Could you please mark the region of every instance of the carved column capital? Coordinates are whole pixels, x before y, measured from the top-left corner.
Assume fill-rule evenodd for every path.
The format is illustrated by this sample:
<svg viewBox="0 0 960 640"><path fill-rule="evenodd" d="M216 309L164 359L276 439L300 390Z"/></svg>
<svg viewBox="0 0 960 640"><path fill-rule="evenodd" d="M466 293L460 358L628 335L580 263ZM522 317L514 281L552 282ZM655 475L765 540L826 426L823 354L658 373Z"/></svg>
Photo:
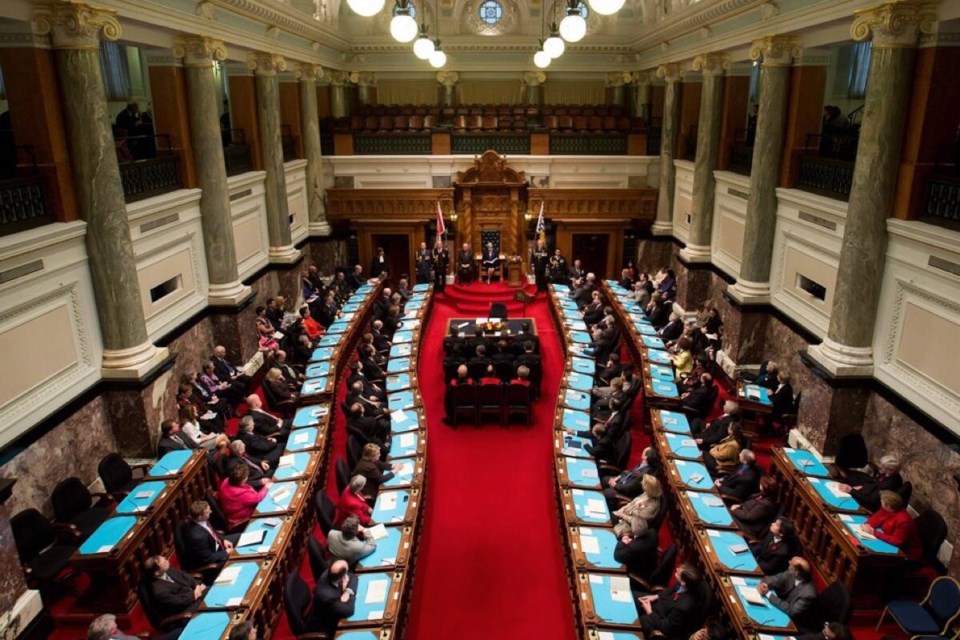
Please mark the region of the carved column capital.
<svg viewBox="0 0 960 640"><path fill-rule="evenodd" d="M667 63L659 66L656 71L656 76L664 80L669 83L673 83L678 82L681 78L681 66L676 63Z"/></svg>
<svg viewBox="0 0 960 640"><path fill-rule="evenodd" d="M116 17L117 11L96 8L75 0L57 0L49 5L38 7L33 16L32 27L36 35L50 35L53 47L57 49L99 49L101 39L115 41L121 37L121 27Z"/></svg>
<svg viewBox="0 0 960 640"><path fill-rule="evenodd" d="M718 76L723 75L730 65L729 57L725 54L719 53L698 54L691 63L691 69L700 72L705 76Z"/></svg>
<svg viewBox="0 0 960 640"><path fill-rule="evenodd" d="M546 74L541 71L530 71L522 73L522 81L525 86L531 86L533 87L538 86L544 83L546 79Z"/></svg>
<svg viewBox="0 0 960 640"><path fill-rule="evenodd" d="M657 72L655 71L637 71L632 73L631 76L630 82L636 85L645 85L651 83Z"/></svg>
<svg viewBox="0 0 960 640"><path fill-rule="evenodd" d="M871 9L856 11L850 31L851 38L856 41L863 41L872 37L873 47L916 47L920 34L934 33L937 17L935 4L892 1Z"/></svg>
<svg viewBox="0 0 960 640"><path fill-rule="evenodd" d="M336 86L342 86L350 82L349 73L341 70L331 70L326 75L331 85Z"/></svg>
<svg viewBox="0 0 960 640"><path fill-rule="evenodd" d="M764 38L753 42L750 52L750 59L757 61L762 61L763 66L791 66L794 58L801 56L801 48L797 39L791 36L778 35Z"/></svg>
<svg viewBox="0 0 960 640"><path fill-rule="evenodd" d="M605 86L612 87L620 87L632 80L632 74L629 72L610 72L606 74L605 82Z"/></svg>
<svg viewBox="0 0 960 640"><path fill-rule="evenodd" d="M439 71L436 75L437 82L446 87L454 86L460 81L459 73L455 71Z"/></svg>
<svg viewBox="0 0 960 640"><path fill-rule="evenodd" d="M321 65L310 63L298 63L294 69L294 73L295 77L304 82L314 82L318 79L324 76L324 70Z"/></svg>
<svg viewBox="0 0 960 640"><path fill-rule="evenodd" d="M227 52L223 41L205 36L183 36L176 41L173 48L174 58L182 59L185 67L211 67L214 62L226 60Z"/></svg>
<svg viewBox="0 0 960 640"><path fill-rule="evenodd" d="M286 60L282 55L269 53L257 52L259 53L251 53L248 57L247 63L249 69L253 70L256 76L274 76L279 72L285 71L287 67Z"/></svg>

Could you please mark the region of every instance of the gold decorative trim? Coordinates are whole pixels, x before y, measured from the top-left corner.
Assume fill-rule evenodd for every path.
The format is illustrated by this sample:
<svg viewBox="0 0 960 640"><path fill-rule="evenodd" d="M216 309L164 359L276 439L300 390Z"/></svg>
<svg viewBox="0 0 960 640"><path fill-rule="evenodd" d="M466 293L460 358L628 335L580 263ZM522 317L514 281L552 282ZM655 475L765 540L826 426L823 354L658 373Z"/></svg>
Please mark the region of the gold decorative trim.
<svg viewBox="0 0 960 640"><path fill-rule="evenodd" d="M857 11L850 29L851 38L856 41L863 41L872 38L874 48L897 48L917 46L920 34L929 34L935 31L937 19L936 7L932 4L905 2L889 2L874 8Z"/></svg>
<svg viewBox="0 0 960 640"><path fill-rule="evenodd" d="M100 40L115 41L121 37L121 30L116 11L96 8L76 0L59 0L49 5L38 7L33 16L32 28L35 35L50 35L54 49L76 49L99 50Z"/></svg>
<svg viewBox="0 0 960 640"><path fill-rule="evenodd" d="M205 36L185 36L178 39L174 45L172 54L178 59L182 58L186 67L211 67L215 62L225 60L227 56L227 51L223 41Z"/></svg>
<svg viewBox="0 0 960 640"><path fill-rule="evenodd" d="M753 42L749 55L751 60L762 61L763 66L788 66L792 65L794 58L799 58L802 52L799 42L794 36L778 35L764 38Z"/></svg>
<svg viewBox="0 0 960 640"><path fill-rule="evenodd" d="M709 53L697 55L691 63L691 69L700 72L705 76L718 76L723 74L730 66L730 59L728 55L721 53Z"/></svg>
<svg viewBox="0 0 960 640"><path fill-rule="evenodd" d="M254 71L254 74L258 76L275 76L278 72L282 72L286 70L287 66L286 60L283 56L278 54L258 52L249 54L247 64L248 68Z"/></svg>
<svg viewBox="0 0 960 640"><path fill-rule="evenodd" d="M308 82L314 82L318 79L324 76L324 70L321 65L309 63L298 63L294 69L294 76L301 81Z"/></svg>

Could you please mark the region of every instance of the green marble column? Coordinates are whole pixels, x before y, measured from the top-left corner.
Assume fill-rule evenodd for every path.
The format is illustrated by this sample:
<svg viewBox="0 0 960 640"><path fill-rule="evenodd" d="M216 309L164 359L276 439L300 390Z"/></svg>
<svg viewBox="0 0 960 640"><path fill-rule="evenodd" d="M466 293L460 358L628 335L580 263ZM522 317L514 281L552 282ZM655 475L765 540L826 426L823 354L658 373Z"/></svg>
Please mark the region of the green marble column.
<svg viewBox="0 0 960 640"><path fill-rule="evenodd" d="M657 204L656 219L650 231L655 235L672 235L675 182L675 170L674 163L679 121L681 71L679 64L662 64L655 73L666 82L663 113L661 128L661 142L659 176L659 191Z"/></svg>
<svg viewBox="0 0 960 640"><path fill-rule="evenodd" d="M198 183L202 191L200 203L201 219L209 283L208 298L212 306L234 306L251 294L250 288L242 284L239 278L227 180L219 120L218 100L214 64L227 58L223 42L205 37L188 37L180 40L174 47L175 56L184 60L189 122Z"/></svg>
<svg viewBox="0 0 960 640"><path fill-rule="evenodd" d="M319 64L299 64L297 75L300 81L300 99L305 158L307 159L306 177L309 228L311 236L328 236L332 231L325 218L324 183L316 90L317 79L324 73Z"/></svg>
<svg viewBox="0 0 960 640"><path fill-rule="evenodd" d="M633 74L633 83L634 87L631 114L637 117L643 118L644 122L649 126L650 118L650 96L651 74L647 72L637 72Z"/></svg>
<svg viewBox="0 0 960 640"><path fill-rule="evenodd" d="M167 349L157 349L148 338L135 258L99 57L100 37L116 41L120 36L120 27L114 12L95 9L78 2L52 4L38 9L34 16L34 28L41 34L50 34L55 53L79 213L87 224L86 243L103 344L102 376L115 379L138 379L169 356Z"/></svg>
<svg viewBox="0 0 960 640"><path fill-rule="evenodd" d="M346 101L345 85L348 81L348 74L343 71L331 71L329 75L330 83L331 116L335 118L348 117L348 113Z"/></svg>
<svg viewBox="0 0 960 640"><path fill-rule="evenodd" d="M543 100L542 95L542 85L546 78L545 72L539 71L531 71L523 73L522 78L525 91L524 99L525 104L532 105L541 105Z"/></svg>
<svg viewBox="0 0 960 640"><path fill-rule="evenodd" d="M731 295L742 303L769 303L770 290L769 280L776 225L777 198L776 194L781 164L790 86L790 66L799 49L794 38L787 36L774 36L755 42L751 50L751 59L762 60L759 91L759 105L743 243L743 249L738 281L730 290Z"/></svg>
<svg viewBox="0 0 960 640"><path fill-rule="evenodd" d="M711 257L710 249L715 191L714 171L717 163L723 106L723 73L729 65L728 59L722 54L706 54L695 57L692 66L693 70L702 72L703 78L695 160L692 211L688 245L681 251L681 256L689 262L709 262Z"/></svg>
<svg viewBox="0 0 960 640"><path fill-rule="evenodd" d="M254 70L257 102L257 113L260 133L265 180L265 195L270 246L269 255L271 263L289 264L299 260L301 253L292 244L281 136L279 93L277 73L286 69L285 59L280 55L261 53L251 55L248 61L250 68Z"/></svg>
<svg viewBox="0 0 960 640"><path fill-rule="evenodd" d="M892 213L902 144L903 131L912 82L915 52L920 33L933 32L937 14L932 5L891 1L876 8L856 12L850 35L855 40L864 40L872 35L873 45L864 110L838 270L828 335L822 344L810 349L810 355L836 376L856 376L870 374L873 364L872 348L887 241L886 222Z"/></svg>

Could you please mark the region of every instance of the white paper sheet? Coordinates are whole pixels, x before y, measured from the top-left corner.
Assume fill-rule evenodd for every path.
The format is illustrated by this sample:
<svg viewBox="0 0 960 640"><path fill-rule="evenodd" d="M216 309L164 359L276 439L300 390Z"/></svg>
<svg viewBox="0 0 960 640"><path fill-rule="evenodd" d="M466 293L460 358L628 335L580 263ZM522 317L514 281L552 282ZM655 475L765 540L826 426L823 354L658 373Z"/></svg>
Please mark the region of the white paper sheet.
<svg viewBox="0 0 960 640"><path fill-rule="evenodd" d="M632 595L628 578L624 576L615 576L610 579L611 590L610 592L612 600L618 602L630 602L632 599Z"/></svg>
<svg viewBox="0 0 960 640"><path fill-rule="evenodd" d="M720 537L720 532L715 530L709 529L706 530L708 536L713 537L715 538Z"/></svg>
<svg viewBox="0 0 960 640"><path fill-rule="evenodd" d="M391 511L396 508L397 502L397 493L382 493L379 498L380 506L381 511Z"/></svg>
<svg viewBox="0 0 960 640"><path fill-rule="evenodd" d="M415 446L417 442L417 435L414 433L405 433L400 436L399 441L400 446L404 448Z"/></svg>
<svg viewBox="0 0 960 640"><path fill-rule="evenodd" d="M234 566L225 567L220 573L215 580L215 584L232 584L236 579L240 573L242 567L238 565L232 565Z"/></svg>
<svg viewBox="0 0 960 640"><path fill-rule="evenodd" d="M295 461L295 454L287 454L280 457L278 461L278 467L284 467L293 465Z"/></svg>
<svg viewBox="0 0 960 640"><path fill-rule="evenodd" d="M719 498L711 496L703 497L703 503L708 506L714 507L723 506L723 501Z"/></svg>
<svg viewBox="0 0 960 640"><path fill-rule="evenodd" d="M602 584L603 581L602 576L597 575L593 574L589 574L589 579L590 583L597 584Z"/></svg>
<svg viewBox="0 0 960 640"><path fill-rule="evenodd" d="M767 602L754 587L743 586L738 589L746 601L752 604L760 606L766 606Z"/></svg>
<svg viewBox="0 0 960 640"><path fill-rule="evenodd" d="M585 554L598 554L600 550L599 540L595 537L581 534L580 540L582 549Z"/></svg>
<svg viewBox="0 0 960 640"><path fill-rule="evenodd" d="M242 602L242 597L234 597L226 600L226 607L239 607Z"/></svg>
<svg viewBox="0 0 960 640"><path fill-rule="evenodd" d="M136 493L134 497L137 499L147 499L152 497L156 491L148 490L146 491L140 491Z"/></svg>
<svg viewBox="0 0 960 640"><path fill-rule="evenodd" d="M401 423L408 421L408 416L404 410L398 409L391 412L391 418L394 422Z"/></svg>
<svg viewBox="0 0 960 640"><path fill-rule="evenodd" d="M260 544L264 539L267 532L261 529L254 531L242 533L237 543L237 547L242 547Z"/></svg>
<svg viewBox="0 0 960 640"><path fill-rule="evenodd" d="M296 444L304 444L310 441L310 433L299 433L294 436L293 441Z"/></svg>
<svg viewBox="0 0 960 640"><path fill-rule="evenodd" d="M366 529L365 537L369 539L376 540L380 540L386 538L388 534L385 525L381 523L373 526Z"/></svg>
<svg viewBox="0 0 960 640"><path fill-rule="evenodd" d="M385 603L387 596L387 590L389 586L389 581L385 579L378 579L370 582L364 600L365 604L372 604Z"/></svg>

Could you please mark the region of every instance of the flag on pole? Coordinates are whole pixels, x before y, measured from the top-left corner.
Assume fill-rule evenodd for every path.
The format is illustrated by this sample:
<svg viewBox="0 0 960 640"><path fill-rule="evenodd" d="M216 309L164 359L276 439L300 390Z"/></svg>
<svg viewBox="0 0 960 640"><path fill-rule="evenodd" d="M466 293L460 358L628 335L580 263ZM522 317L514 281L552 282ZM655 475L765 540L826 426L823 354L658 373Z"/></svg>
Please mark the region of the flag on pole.
<svg viewBox="0 0 960 640"><path fill-rule="evenodd" d="M536 233L540 240L546 240L545 230L544 211L544 201L541 201L540 209L538 218L536 226Z"/></svg>
<svg viewBox="0 0 960 640"><path fill-rule="evenodd" d="M437 210L437 236L439 237L445 235L446 230L442 211L441 206L439 201L436 202Z"/></svg>

